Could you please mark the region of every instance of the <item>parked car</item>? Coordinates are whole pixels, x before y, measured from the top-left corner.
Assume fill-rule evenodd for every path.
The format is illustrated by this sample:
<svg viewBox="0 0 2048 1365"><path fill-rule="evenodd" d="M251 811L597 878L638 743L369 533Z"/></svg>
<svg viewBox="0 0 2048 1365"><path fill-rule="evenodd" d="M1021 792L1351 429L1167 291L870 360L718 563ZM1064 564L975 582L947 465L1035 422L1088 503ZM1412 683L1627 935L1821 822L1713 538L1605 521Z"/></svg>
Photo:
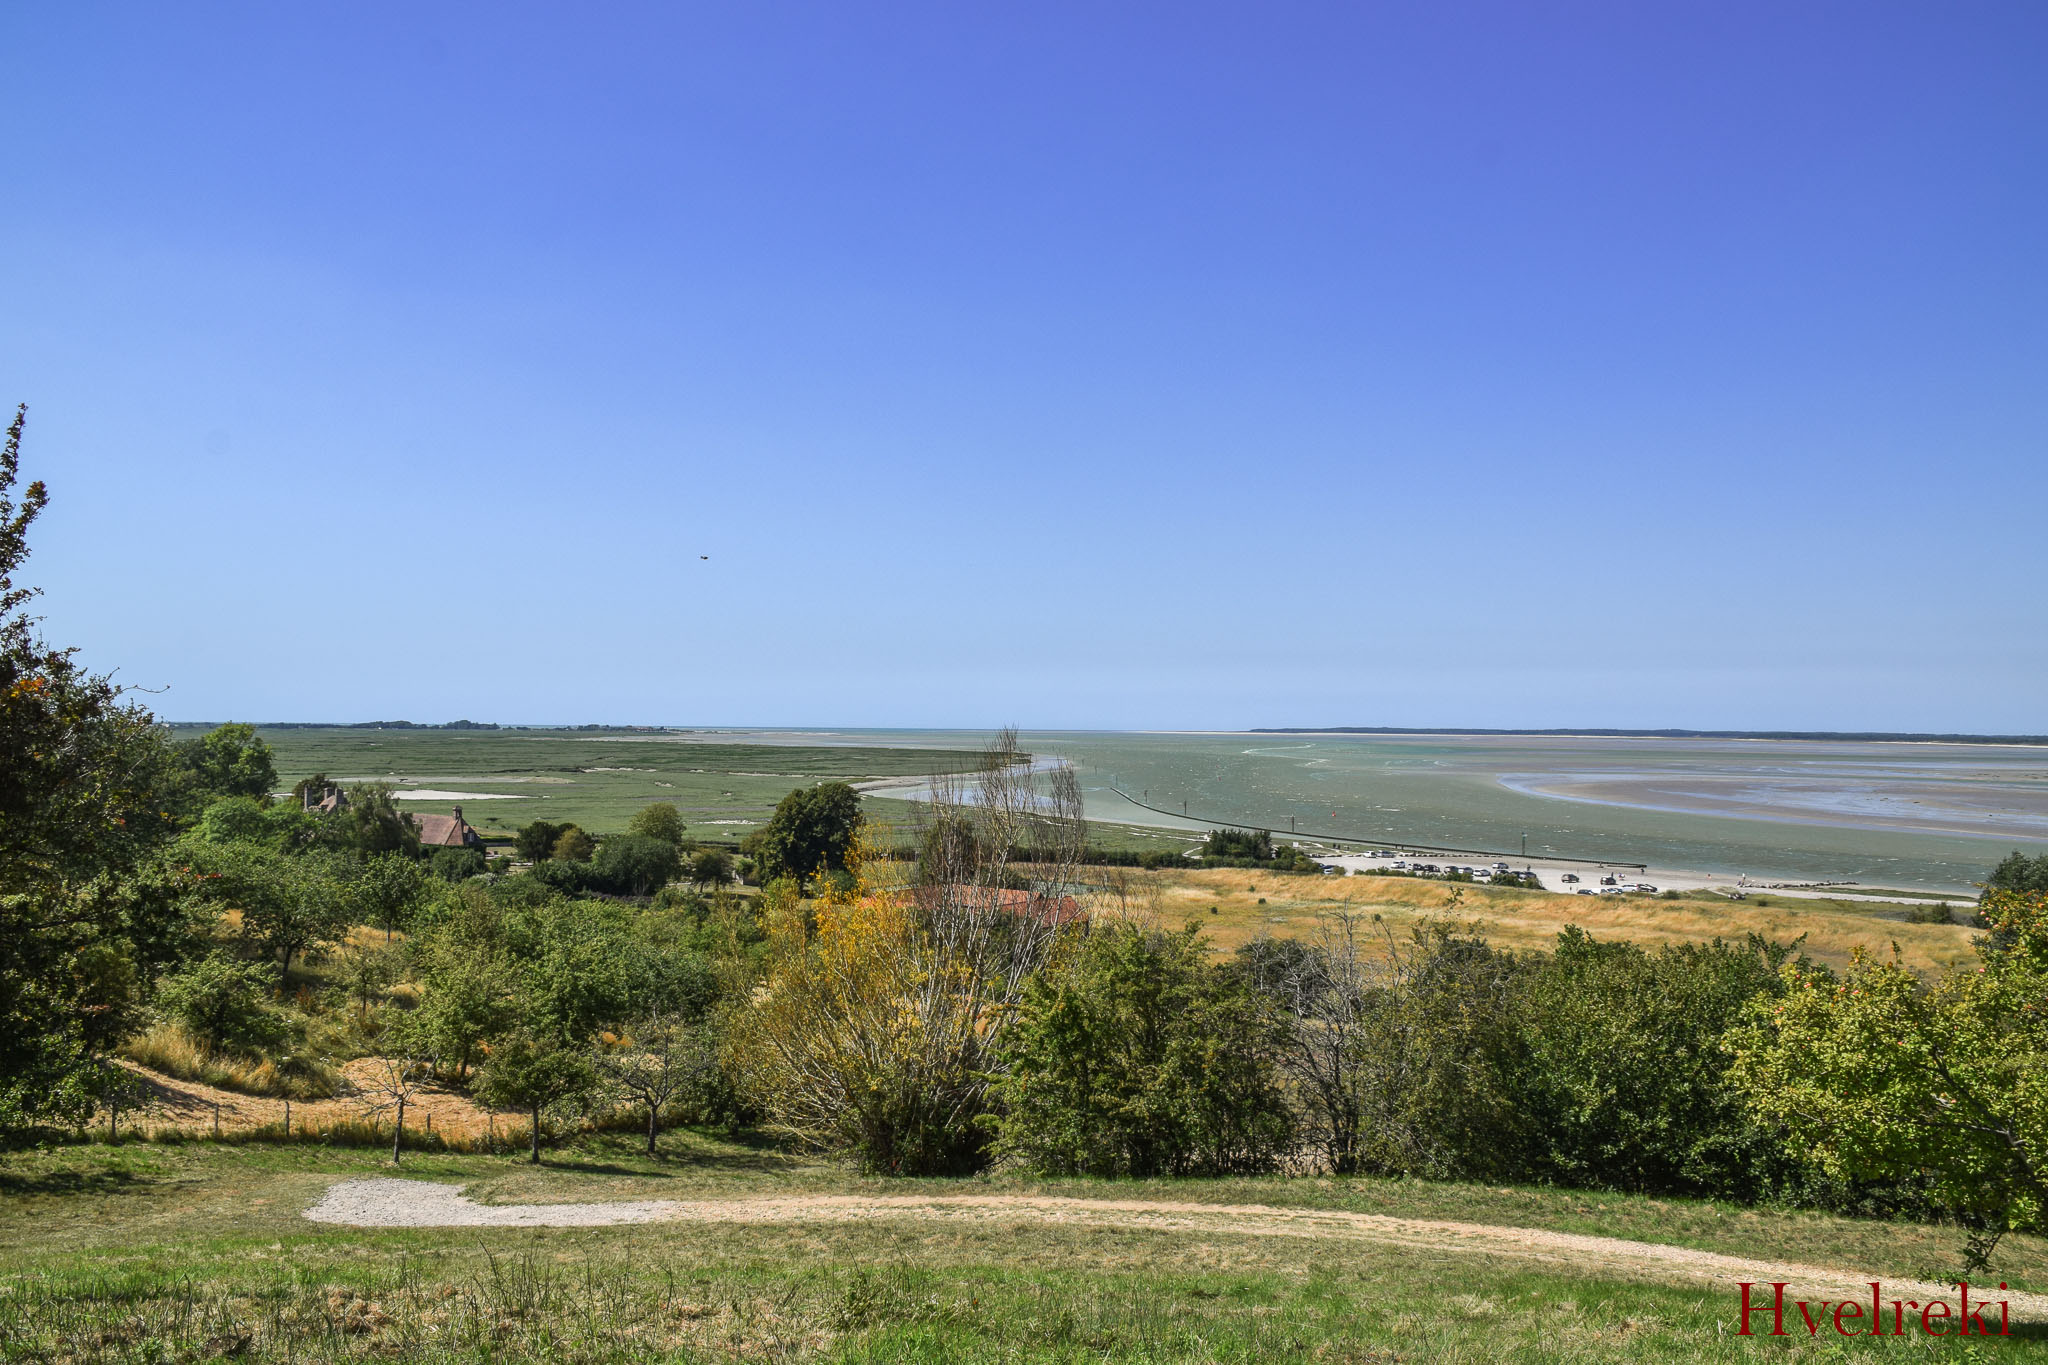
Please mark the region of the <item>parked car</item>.
<svg viewBox="0 0 2048 1365"><path fill-rule="evenodd" d="M1656 886L1648 883L1637 883L1634 889L1640 893L1655 893L1660 889Z"/></svg>
<svg viewBox="0 0 2048 1365"><path fill-rule="evenodd" d="M1567 884L1577 884L1581 879L1577 874L1567 873L1562 875L1561 881Z"/></svg>

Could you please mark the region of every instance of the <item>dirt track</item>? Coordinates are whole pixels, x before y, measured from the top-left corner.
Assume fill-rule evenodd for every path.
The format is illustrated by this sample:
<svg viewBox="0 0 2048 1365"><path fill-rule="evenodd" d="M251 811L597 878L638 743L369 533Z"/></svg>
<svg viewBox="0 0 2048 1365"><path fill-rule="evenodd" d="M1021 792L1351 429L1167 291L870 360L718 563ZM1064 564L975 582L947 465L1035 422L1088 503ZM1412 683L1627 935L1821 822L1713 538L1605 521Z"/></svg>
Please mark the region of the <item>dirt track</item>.
<svg viewBox="0 0 2048 1365"><path fill-rule="evenodd" d="M305 1216L312 1221L365 1227L586 1226L650 1222L765 1223L839 1223L885 1220L1003 1223L1026 1222L1194 1233L1362 1241L1436 1251L1506 1256L1558 1263L1575 1271L1710 1284L1731 1291L1742 1280L1762 1285L1767 1303L1772 1281L1788 1282L1787 1298L1869 1298L1869 1280L1881 1279L1886 1298L1953 1299L1953 1287L1834 1268L1753 1260L1682 1247L1527 1228L1399 1218L1334 1210L1020 1195L900 1196L798 1196L748 1199L490 1206L472 1202L455 1186L391 1179L339 1181ZM2048 1296L2000 1292L2017 1319L2048 1322Z"/></svg>

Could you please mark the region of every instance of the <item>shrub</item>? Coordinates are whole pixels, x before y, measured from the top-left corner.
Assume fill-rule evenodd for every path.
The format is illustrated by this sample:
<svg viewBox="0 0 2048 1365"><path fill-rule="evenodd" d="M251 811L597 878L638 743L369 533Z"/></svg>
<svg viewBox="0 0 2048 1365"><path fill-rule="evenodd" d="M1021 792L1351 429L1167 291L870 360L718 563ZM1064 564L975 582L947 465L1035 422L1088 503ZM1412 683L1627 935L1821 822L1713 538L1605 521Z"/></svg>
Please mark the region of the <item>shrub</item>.
<svg viewBox="0 0 2048 1365"><path fill-rule="evenodd" d="M1171 935L1118 925L1095 931L1066 969L1040 978L1025 995L1006 1053L1008 1073L997 1087L996 1150L1049 1174L1127 1176L1243 1174L1274 1169L1289 1143L1292 1128L1276 1070L1277 1032L1272 1017L1235 976L1208 964L1205 945L1193 927Z"/></svg>
<svg viewBox="0 0 2048 1365"><path fill-rule="evenodd" d="M673 842L650 835L629 834L606 838L589 865L586 881L591 888L622 896L644 896L664 886L681 872L681 856Z"/></svg>
<svg viewBox="0 0 2048 1365"><path fill-rule="evenodd" d="M211 1054L230 1049L251 1052L280 1045L289 1037L289 1024L266 1004L264 997L274 991L279 976L269 963L241 961L218 949L180 973L166 979L159 988L157 1006L170 1019L181 1025Z"/></svg>
<svg viewBox="0 0 2048 1365"><path fill-rule="evenodd" d="M486 871L486 857L480 850L469 848L439 848L433 853L429 862L430 872L445 882L460 882Z"/></svg>

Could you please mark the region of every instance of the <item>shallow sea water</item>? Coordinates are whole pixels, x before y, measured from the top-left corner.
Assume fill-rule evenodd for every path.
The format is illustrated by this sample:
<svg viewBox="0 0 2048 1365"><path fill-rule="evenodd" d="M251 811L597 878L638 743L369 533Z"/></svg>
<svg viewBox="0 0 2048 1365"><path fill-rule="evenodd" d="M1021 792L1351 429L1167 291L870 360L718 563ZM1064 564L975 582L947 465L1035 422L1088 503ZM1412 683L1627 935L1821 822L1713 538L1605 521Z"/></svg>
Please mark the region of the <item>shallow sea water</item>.
<svg viewBox="0 0 2048 1365"><path fill-rule="evenodd" d="M1034 754L1067 756L1081 772L1090 818L1183 828L1240 822L1314 834L1504 853L1611 859L1763 880L1852 880L1866 885L1964 892L2010 850L2048 854L2048 747L1785 741L1478 736L1373 736L1068 732L1034 732L1022 737ZM973 731L744 731L755 739L974 747L988 737Z"/></svg>

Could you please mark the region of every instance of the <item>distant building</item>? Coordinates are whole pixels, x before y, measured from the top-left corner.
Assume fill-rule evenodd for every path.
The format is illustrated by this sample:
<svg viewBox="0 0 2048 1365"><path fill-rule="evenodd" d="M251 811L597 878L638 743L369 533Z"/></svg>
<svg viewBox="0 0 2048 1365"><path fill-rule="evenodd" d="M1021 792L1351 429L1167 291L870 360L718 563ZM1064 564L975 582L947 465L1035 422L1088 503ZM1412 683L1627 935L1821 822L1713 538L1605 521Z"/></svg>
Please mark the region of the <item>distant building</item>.
<svg viewBox="0 0 2048 1365"><path fill-rule="evenodd" d="M446 848L483 848L484 841L479 832L465 821L460 806L454 806L452 815L419 814L407 813L407 817L418 831L422 847L427 849Z"/></svg>
<svg viewBox="0 0 2048 1365"><path fill-rule="evenodd" d="M308 787L303 793L302 799L304 812L322 815L329 815L345 808L348 803L346 795L339 785L329 784L319 789Z"/></svg>

